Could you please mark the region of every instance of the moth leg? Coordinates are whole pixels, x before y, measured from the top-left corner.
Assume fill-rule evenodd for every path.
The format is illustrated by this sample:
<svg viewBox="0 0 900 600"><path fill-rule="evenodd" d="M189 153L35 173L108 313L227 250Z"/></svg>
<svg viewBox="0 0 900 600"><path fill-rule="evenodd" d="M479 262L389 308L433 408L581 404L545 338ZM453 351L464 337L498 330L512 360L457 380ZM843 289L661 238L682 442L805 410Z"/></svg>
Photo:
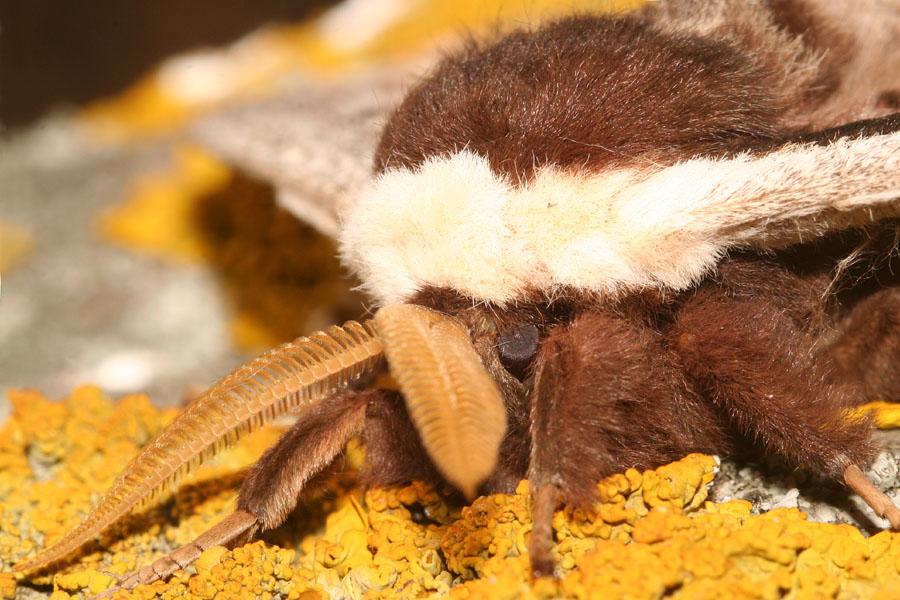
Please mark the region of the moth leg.
<svg viewBox="0 0 900 600"><path fill-rule="evenodd" d="M194 562L206 548L218 545L234 547L248 540L259 531L275 528L285 521L295 507L305 484L314 476L329 466L342 451L346 442L363 431L367 401L372 392L351 390L337 394L328 401L302 414L298 422L285 432L276 444L268 449L251 469L239 492L236 510L219 523L190 542L128 576L96 598L110 597L117 589L131 589L137 585L163 579Z"/></svg>
<svg viewBox="0 0 900 600"><path fill-rule="evenodd" d="M685 370L710 395L712 402L723 410L743 434L757 440L768 452L782 456L795 466L806 467L843 482L848 468L860 466L875 451L870 442L870 421L846 419L845 409L859 403L859 390L855 386L835 385L827 370L817 361L812 348L797 325L767 299L730 298L715 288L700 289L683 307L670 333L671 344L679 355Z"/></svg>
<svg viewBox="0 0 900 600"><path fill-rule="evenodd" d="M864 474L858 467L851 465L844 471L844 481L848 487L860 496L873 510L878 516L886 519L894 530L900 529L900 508L894 503L892 499L878 489Z"/></svg>
<svg viewBox="0 0 900 600"><path fill-rule="evenodd" d="M552 518L559 494L569 503L586 507L594 497L597 483L604 477L630 467L647 468L658 466L694 451L721 452L727 436L715 412L688 389L659 335L642 323L612 312L587 312L576 317L570 324L554 327L541 344L533 364L534 390L531 400L531 452L529 474L534 501L534 524L530 543L531 563L538 576L552 574Z"/></svg>
<svg viewBox="0 0 900 600"><path fill-rule="evenodd" d="M554 562L551 550L553 535L553 516L559 501L560 490L554 483L542 483L540 487L533 491L533 508L532 513L533 525L528 549L533 573L537 577L552 576L554 572Z"/></svg>
<svg viewBox="0 0 900 600"><path fill-rule="evenodd" d="M874 293L857 303L848 314L838 324L840 333L827 351L835 366L835 375L839 380L861 386L867 399L879 398L900 401L900 371L897 367L897 362L900 357L900 288L887 288Z"/></svg>
<svg viewBox="0 0 900 600"><path fill-rule="evenodd" d="M876 292L859 301L838 324L840 334L826 351L834 363L836 379L862 387L865 399L881 398L896 401L900 400L900 372L895 365L900 353L900 288L887 288ZM900 511L890 498L879 490L855 467L849 467L844 474L845 483L869 504L878 515L889 520L893 529L900 529Z"/></svg>
<svg viewBox="0 0 900 600"><path fill-rule="evenodd" d="M370 397L377 392L348 390L337 394L330 400L301 415L300 420L281 436L278 442L264 453L258 462L252 467L239 492L237 504L238 509L247 511L257 519L261 531L276 528L284 522L296 506L303 488L311 478L326 468L336 459L350 439L362 433L365 423L365 414Z"/></svg>
<svg viewBox="0 0 900 600"><path fill-rule="evenodd" d="M400 485L415 480L436 483L444 481L431 461L407 412L404 400L400 392L391 390L380 390L371 399L367 408L364 438L366 449L367 472L364 476L366 485Z"/></svg>
<svg viewBox="0 0 900 600"><path fill-rule="evenodd" d="M242 510L236 510L194 540L180 547L149 565L143 567L121 580L115 585L92 598L109 598L120 589L130 590L140 584L147 584L171 576L175 571L185 568L196 560L208 548L221 545L233 548L253 536L258 528L258 522L252 514Z"/></svg>

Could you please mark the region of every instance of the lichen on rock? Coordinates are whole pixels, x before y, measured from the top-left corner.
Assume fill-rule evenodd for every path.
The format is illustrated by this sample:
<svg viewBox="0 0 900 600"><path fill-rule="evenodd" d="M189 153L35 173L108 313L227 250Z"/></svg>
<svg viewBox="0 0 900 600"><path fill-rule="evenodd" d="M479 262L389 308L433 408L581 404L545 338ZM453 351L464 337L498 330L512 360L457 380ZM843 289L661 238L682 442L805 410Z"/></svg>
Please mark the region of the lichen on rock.
<svg viewBox="0 0 900 600"><path fill-rule="evenodd" d="M719 468L716 458L696 454L654 470L612 475L598 484L596 502L585 508L560 506L553 518L557 579L532 577L526 552L532 524L528 481L522 481L514 494L486 496L460 507L451 491L416 482L402 487L361 489L353 472L364 462L364 451L356 441L348 446L343 469L328 482L328 491L305 499L286 526L236 549L209 548L196 563L169 579L116 594L120 598L287 598L301 600L446 597L455 598L735 598L869 598L884 600L900 595L900 534L885 530L868 538L853 526L817 523L795 508L779 508L757 516L747 501L710 502L707 491ZM244 471L280 433L276 427L259 432L201 468L177 490L125 519L53 571L25 579L11 574L11 565L59 536L81 518L130 457L174 416L174 410L157 411L144 396L128 396L115 403L95 388L84 387L57 404L33 392L10 392L14 412L0 431L0 599L49 597L38 586L53 585L54 600L93 595L112 585L114 580L190 540L230 511Z"/></svg>

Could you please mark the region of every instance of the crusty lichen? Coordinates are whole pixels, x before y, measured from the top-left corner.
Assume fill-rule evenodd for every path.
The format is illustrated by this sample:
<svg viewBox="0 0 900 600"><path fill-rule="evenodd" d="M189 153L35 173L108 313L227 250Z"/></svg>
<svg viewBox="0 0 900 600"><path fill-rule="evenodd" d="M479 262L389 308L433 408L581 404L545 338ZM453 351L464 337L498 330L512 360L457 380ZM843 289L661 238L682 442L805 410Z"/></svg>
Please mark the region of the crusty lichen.
<svg viewBox="0 0 900 600"><path fill-rule="evenodd" d="M900 428L900 403L878 400L866 404L851 412L851 418L857 418L868 415L872 415L874 425L881 429L893 429Z"/></svg>
<svg viewBox="0 0 900 600"><path fill-rule="evenodd" d="M526 548L531 529L529 485L522 481L515 494L481 497L465 508L448 503L448 492L418 483L402 487L361 491L352 473L362 460L362 449L352 443L343 472L329 482L330 493L315 495L301 506L286 529L232 551L219 547L208 549L193 566L169 579L119 594L120 598L287 598L317 600L328 598L416 598L435 595L457 598L836 598L895 598L900 590L900 534L885 531L868 538L851 526L813 523L797 509L779 509L753 516L748 502L709 503L706 490L717 469L714 458L698 454L649 472L628 471L598 483L597 502L587 510L561 508L554 517L559 578L535 580L530 574ZM143 396L129 396L116 403L89 386L56 404L33 392L12 392L13 415L0 432L0 598L40 597L31 585L52 583L56 600L101 592L113 583L113 575L122 575L194 537L230 510L243 471L279 433L275 428L254 435L201 469L173 495L165 496L119 525L54 572L18 581L10 574L11 564L58 537L81 516L134 452L173 417L174 411L157 411Z"/></svg>
<svg viewBox="0 0 900 600"><path fill-rule="evenodd" d="M141 175L129 186L124 201L107 209L100 217L100 229L104 237L130 250L175 263L200 262L209 267L223 287L235 314L229 325L233 340L238 348L258 352L319 329L357 317L361 311L359 298L351 292L352 283L348 281L338 262L336 244L278 207L272 187L251 180L234 172L222 162L195 146L177 145L169 165L158 171Z"/></svg>
<svg viewBox="0 0 900 600"><path fill-rule="evenodd" d="M0 565L8 573L12 564L60 537L85 514L137 450L173 418L177 410L156 410L145 396L128 396L115 403L94 387L82 387L61 403L50 402L35 392L12 391L7 394L12 404L12 415L0 431ZM53 583L57 592L100 591L112 584L112 578L103 574L122 575L142 565L148 557L157 557L192 539L231 509L242 470L254 462L262 450L277 439L277 430L267 430L247 437L243 444L197 470L191 481L113 527L100 539L100 544L89 544L74 562L59 567L54 574L40 574L30 579L35 584Z"/></svg>

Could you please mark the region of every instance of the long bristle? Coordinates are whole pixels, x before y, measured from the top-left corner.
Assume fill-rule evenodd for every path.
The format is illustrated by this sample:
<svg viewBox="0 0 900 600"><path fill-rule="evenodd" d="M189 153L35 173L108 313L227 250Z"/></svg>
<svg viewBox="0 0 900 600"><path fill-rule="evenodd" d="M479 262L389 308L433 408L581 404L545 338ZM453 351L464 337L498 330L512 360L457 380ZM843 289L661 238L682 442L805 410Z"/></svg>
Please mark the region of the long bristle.
<svg viewBox="0 0 900 600"><path fill-rule="evenodd" d="M33 558L19 563L13 568L17 571L36 570L65 557L137 506L152 499L182 476L224 448L237 442L244 434L257 429L281 415L324 399L373 371L380 362L383 351L370 320L360 324L351 322L299 339L268 352L235 370L188 407L132 460L87 517L59 541Z"/></svg>

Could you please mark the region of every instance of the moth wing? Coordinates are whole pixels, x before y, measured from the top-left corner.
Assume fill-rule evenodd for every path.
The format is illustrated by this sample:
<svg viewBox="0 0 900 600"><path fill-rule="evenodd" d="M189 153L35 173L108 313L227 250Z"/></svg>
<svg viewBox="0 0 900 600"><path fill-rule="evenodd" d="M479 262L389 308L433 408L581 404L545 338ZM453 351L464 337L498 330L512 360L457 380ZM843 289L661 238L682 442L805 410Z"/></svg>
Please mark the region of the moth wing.
<svg viewBox="0 0 900 600"><path fill-rule="evenodd" d="M618 226L634 228L632 241L625 242L620 251L643 271L643 285L662 285L682 290L706 275L730 248L750 247L774 250L811 240L830 231L869 225L886 218L900 216L900 115L878 121L886 126L883 133L853 135L825 141L791 143L764 154L745 154L729 159L696 158L658 171L628 189L621 214L627 222ZM652 214L645 209L653 206Z"/></svg>
<svg viewBox="0 0 900 600"><path fill-rule="evenodd" d="M683 35L705 37L726 34L730 42L743 49L750 55L771 53L778 57L775 61L788 76L782 83L786 90L797 84L813 94L802 93L792 104L793 110L791 124L798 129L818 129L887 114L885 103L897 105L900 69L900 0L812 0L781 2L749 2L745 0L719 0L715 2L699 2L687 0L662 0L646 4L642 9L651 15L656 25ZM818 75L803 82L804 77L812 74Z"/></svg>
<svg viewBox="0 0 900 600"><path fill-rule="evenodd" d="M402 95L402 77L395 73L380 73L337 83L326 83L311 79L290 92L274 98L226 109L205 118L193 126L193 137L201 144L225 160L255 176L272 183L276 188L279 204L326 235L336 238L341 212L347 203L358 195L371 176L372 159L381 126Z"/></svg>
<svg viewBox="0 0 900 600"><path fill-rule="evenodd" d="M709 199L718 212L715 228L718 235L732 245L748 245L765 248L777 248L808 240L830 231L867 225L889 217L900 216L900 114L880 121L890 126L890 131L871 135L861 135L836 139L824 145L815 143L795 143L758 157L744 157L719 163L720 173L711 181L712 187Z"/></svg>

